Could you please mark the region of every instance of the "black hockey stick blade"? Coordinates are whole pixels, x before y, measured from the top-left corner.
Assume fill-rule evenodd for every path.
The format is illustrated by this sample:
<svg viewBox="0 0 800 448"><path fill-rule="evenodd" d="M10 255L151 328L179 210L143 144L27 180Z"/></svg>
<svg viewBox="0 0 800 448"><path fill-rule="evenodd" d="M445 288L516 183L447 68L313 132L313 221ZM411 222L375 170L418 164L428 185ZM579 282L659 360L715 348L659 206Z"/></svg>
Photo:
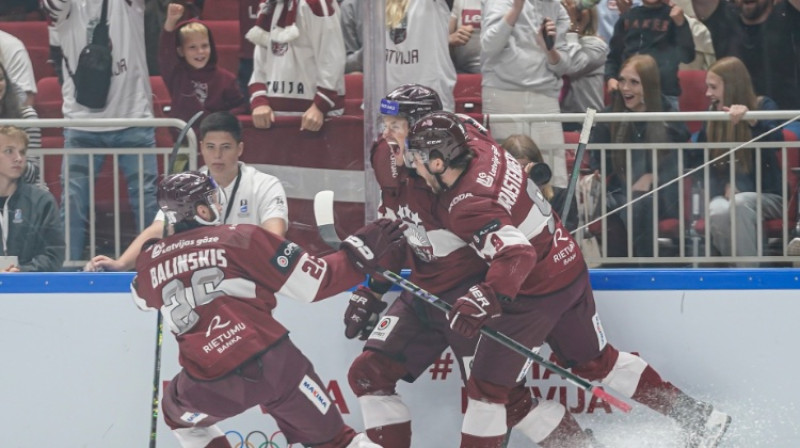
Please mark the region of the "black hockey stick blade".
<svg viewBox="0 0 800 448"><path fill-rule="evenodd" d="M510 337L487 326L482 326L480 330L481 334L516 352L558 375L580 388L625 412L629 412L631 408L629 404L609 394L604 390L577 376L565 369L546 360L542 357ZM333 191L326 190L320 192L315 196L314 205L315 217L319 230L326 229L326 235L321 235L326 244L338 250L341 240L334 230L333 211ZM393 284L446 313L450 311L451 305L426 290L407 280L398 274L379 267L374 272Z"/></svg>
<svg viewBox="0 0 800 448"><path fill-rule="evenodd" d="M175 141L173 148L168 160L168 164L166 168L168 172L172 172L174 168L174 164L180 147L189 131L197 120L203 115L203 111L198 111L188 120L186 124L181 130Z"/></svg>
<svg viewBox="0 0 800 448"><path fill-rule="evenodd" d="M566 223L576 186L579 176L580 168L595 118L596 110L592 108L587 108L581 132L571 175L569 180L565 203L559 215L563 223Z"/></svg>

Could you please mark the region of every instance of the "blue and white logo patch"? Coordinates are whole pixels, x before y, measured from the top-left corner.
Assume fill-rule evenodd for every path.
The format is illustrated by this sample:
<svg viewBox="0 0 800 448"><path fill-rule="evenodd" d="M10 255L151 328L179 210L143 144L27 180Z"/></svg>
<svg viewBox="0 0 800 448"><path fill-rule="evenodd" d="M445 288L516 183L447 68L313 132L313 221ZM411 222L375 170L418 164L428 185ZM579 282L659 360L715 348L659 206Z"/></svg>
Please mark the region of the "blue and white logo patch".
<svg viewBox="0 0 800 448"><path fill-rule="evenodd" d="M384 115L394 115L392 116L398 115L400 110L399 103L395 101L389 100L382 98L380 105L380 113Z"/></svg>
<svg viewBox="0 0 800 448"><path fill-rule="evenodd" d="M185 422L194 425L198 423L204 419L209 416L206 414L197 412L193 413L187 412L182 415L180 419Z"/></svg>
<svg viewBox="0 0 800 448"><path fill-rule="evenodd" d="M309 376L305 375L299 385L299 389L319 410L323 415L327 413L331 405L331 401L327 396L322 388L312 379Z"/></svg>

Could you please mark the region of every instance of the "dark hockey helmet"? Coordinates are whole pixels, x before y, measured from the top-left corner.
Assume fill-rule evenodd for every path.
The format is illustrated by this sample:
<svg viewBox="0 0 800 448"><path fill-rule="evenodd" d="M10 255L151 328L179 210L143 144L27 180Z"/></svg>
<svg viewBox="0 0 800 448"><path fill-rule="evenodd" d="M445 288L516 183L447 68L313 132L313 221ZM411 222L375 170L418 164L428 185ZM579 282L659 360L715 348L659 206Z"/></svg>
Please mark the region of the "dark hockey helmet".
<svg viewBox="0 0 800 448"><path fill-rule="evenodd" d="M466 129L461 121L455 114L444 111L439 111L427 115L419 119L409 132L408 149L404 156L413 158L414 154L418 154L423 163L427 165L432 158L442 158L447 167L452 160L468 153ZM406 159L406 163L411 162Z"/></svg>
<svg viewBox="0 0 800 448"><path fill-rule="evenodd" d="M193 220L201 224L210 225L215 224L219 217L217 207L219 200L219 189L215 181L206 174L196 171L190 171L167 176L159 183L157 195L157 199L159 206L164 213L169 223L174 224L189 220ZM199 203L209 207L215 215L215 221L206 221L196 215L196 207Z"/></svg>
<svg viewBox="0 0 800 448"><path fill-rule="evenodd" d="M381 100L380 111L382 115L398 116L406 118L409 122L409 126L413 125L421 117L432 112L442 110L443 106L439 96L434 90L419 84L404 84L390 92L386 97Z"/></svg>

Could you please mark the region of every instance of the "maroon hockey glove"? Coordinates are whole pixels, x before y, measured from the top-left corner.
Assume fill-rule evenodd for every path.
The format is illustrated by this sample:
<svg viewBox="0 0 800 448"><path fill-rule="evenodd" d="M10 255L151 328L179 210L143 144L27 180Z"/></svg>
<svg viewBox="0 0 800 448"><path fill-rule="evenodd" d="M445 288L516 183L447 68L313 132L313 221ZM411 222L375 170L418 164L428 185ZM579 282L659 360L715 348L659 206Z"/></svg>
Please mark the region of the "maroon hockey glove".
<svg viewBox="0 0 800 448"><path fill-rule="evenodd" d="M379 314L387 307L387 303L379 299L367 288L363 286L359 286L350 296L349 303L344 315L345 331L345 335L348 339L352 339L358 336L360 340L366 340L378 322Z"/></svg>
<svg viewBox="0 0 800 448"><path fill-rule="evenodd" d="M396 269L399 262L401 268L405 253L405 241L403 237L403 230L407 227L399 220L380 219L368 224L349 236L341 243L340 248L345 250L352 262L361 270L367 274L373 274L377 266L392 270Z"/></svg>
<svg viewBox="0 0 800 448"><path fill-rule="evenodd" d="M472 338L477 335L481 327L487 319L499 317L502 311L501 306L494 293L491 289L481 284L472 286L466 295L458 298L447 316L452 330L468 338Z"/></svg>

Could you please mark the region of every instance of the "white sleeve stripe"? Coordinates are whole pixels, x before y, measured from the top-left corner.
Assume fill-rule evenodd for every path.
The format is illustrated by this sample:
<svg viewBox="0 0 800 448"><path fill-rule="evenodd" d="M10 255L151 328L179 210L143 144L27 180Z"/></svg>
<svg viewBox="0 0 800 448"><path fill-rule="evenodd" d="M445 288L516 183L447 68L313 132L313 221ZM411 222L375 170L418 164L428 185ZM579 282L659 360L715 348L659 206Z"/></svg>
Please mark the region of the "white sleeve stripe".
<svg viewBox="0 0 800 448"><path fill-rule="evenodd" d="M541 233L546 228L553 218L550 216L544 217L538 207L532 207L528 215L518 226L518 228L523 235L529 240Z"/></svg>
<svg viewBox="0 0 800 448"><path fill-rule="evenodd" d="M445 257L467 245L467 243L453 233L449 231L441 229L437 229L427 232L428 238L433 248L434 255L437 257Z"/></svg>
<svg viewBox="0 0 800 448"><path fill-rule="evenodd" d="M490 242L492 235L496 235L503 244L501 248L517 245L522 245L529 246L530 242L522 233L518 228L508 225L506 225L497 231L487 234L484 239L486 242L482 248L478 248L479 255L493 259L497 253L495 245Z"/></svg>
<svg viewBox="0 0 800 448"><path fill-rule="evenodd" d="M262 96L268 96L266 90L260 90L253 92L250 97L251 101L257 97Z"/></svg>
<svg viewBox="0 0 800 448"><path fill-rule="evenodd" d="M321 283L327 272L328 266L326 262L321 259L316 259L315 265L321 266L321 273L315 277L304 271L301 268L309 258L308 253L303 253L300 259L286 281L277 293L299 301L309 303L314 300L320 288Z"/></svg>
<svg viewBox="0 0 800 448"><path fill-rule="evenodd" d="M318 92L315 94L319 96L328 103L331 107L335 106L335 104L329 97L318 91Z"/></svg>

